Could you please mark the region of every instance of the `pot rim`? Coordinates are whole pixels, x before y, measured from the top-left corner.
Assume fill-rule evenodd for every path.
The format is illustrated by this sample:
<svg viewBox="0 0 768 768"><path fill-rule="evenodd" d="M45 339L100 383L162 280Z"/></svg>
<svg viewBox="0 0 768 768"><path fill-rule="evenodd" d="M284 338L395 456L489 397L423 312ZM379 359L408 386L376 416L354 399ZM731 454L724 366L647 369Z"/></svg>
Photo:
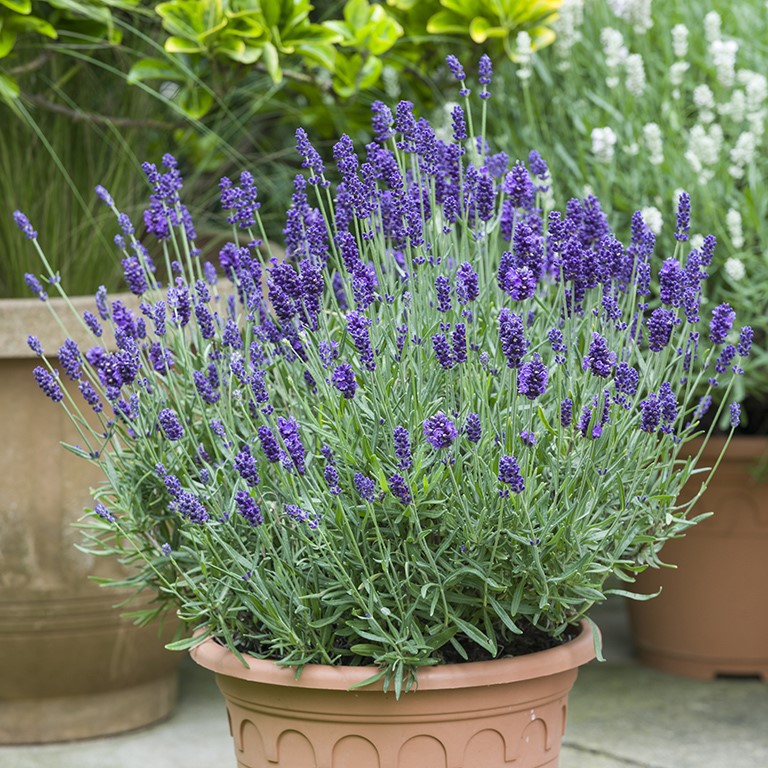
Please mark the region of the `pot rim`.
<svg viewBox="0 0 768 768"><path fill-rule="evenodd" d="M594 625L582 618L579 633L574 639L555 647L542 651L509 658L423 667L418 670L417 690L435 690L495 685L534 679L571 670L589 662L596 657L594 632L600 633ZM278 666L274 660L245 657L247 666L243 665L233 653L214 639L210 638L190 650L191 657L197 664L218 674L247 681L304 689L348 690L376 674L379 668L372 666L355 667L314 664L305 665L298 680L294 667ZM367 691L382 691L382 680L358 690Z"/></svg>

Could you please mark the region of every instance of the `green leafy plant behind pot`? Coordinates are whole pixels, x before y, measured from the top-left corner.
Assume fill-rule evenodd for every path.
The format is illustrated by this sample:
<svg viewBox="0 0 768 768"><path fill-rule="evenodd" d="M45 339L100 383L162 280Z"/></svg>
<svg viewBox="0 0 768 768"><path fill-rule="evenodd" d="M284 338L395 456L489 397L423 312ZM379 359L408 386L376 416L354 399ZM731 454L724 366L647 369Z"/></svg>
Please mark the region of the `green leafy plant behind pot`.
<svg viewBox="0 0 768 768"><path fill-rule="evenodd" d="M28 343L42 358L34 377L47 396L68 408L82 440L70 450L101 467L105 478L83 523L86 551L119 558L135 570L129 584L156 592L158 603L145 620L170 607L201 632L177 649L214 637L238 654L253 654L285 664L373 664L399 695L411 685L420 668L451 660L491 658L558 644L594 603L605 600L611 576L627 581L657 560L664 542L685 532L692 500L677 504L677 493L695 472L705 488L708 475L688 450L716 386L728 396L751 349L751 328L737 330L738 345L729 343L736 315L725 302L705 317L699 312L706 268L715 258L711 238L700 248L690 247L691 199L681 195L674 235L655 256L655 237L637 213L625 245L616 238L594 196L552 209L547 164L533 151L526 166L477 142L474 126L484 124L492 75L490 59L482 58L476 92L482 115L473 115L463 66L451 55L448 62L465 102L453 110L453 137L439 140L427 120L417 120L410 103L374 104L373 141L360 157L346 135L333 148L334 168L328 168L302 128L295 133L304 172L296 177L285 227L286 260L272 255L261 226L256 180L247 172L218 186L233 240L220 250L218 268L200 255L176 160L142 166L153 191L143 220L173 281L159 285L156 265L108 190L99 188L100 199L117 215L126 282L140 303L136 311L99 289L93 311L72 319L94 336L90 349L67 341L58 352L60 373L33 336ZM13 216L49 274L41 232L18 210ZM106 323L115 333L116 349L106 352L100 340ZM59 385L62 376L72 377L80 390L71 399ZM739 406L731 404L730 420L738 424Z"/></svg>

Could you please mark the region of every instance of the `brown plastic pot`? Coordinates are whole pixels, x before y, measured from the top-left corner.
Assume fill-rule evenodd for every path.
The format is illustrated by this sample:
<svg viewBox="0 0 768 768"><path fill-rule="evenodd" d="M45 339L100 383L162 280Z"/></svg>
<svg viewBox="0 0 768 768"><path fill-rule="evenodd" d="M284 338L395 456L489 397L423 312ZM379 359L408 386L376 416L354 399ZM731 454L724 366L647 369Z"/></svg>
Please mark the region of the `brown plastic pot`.
<svg viewBox="0 0 768 768"><path fill-rule="evenodd" d="M392 692L384 693L381 684L350 689L374 674L375 668L307 665L297 681L294 669L279 666L271 661L248 658L246 669L230 651L210 639L190 652L196 663L215 672L217 683L225 699L238 765L242 768L504 768L557 768L565 723L568 695L577 677L578 667L594 658L594 639L585 621L576 639L546 651L508 659L431 667L419 671L417 688L396 699Z"/></svg>
<svg viewBox="0 0 768 768"><path fill-rule="evenodd" d="M668 542L661 553L664 562L677 565L677 569L650 569L639 576L634 590L649 595L663 588L659 596L646 602L629 601L630 618L637 655L643 663L664 672L702 679L731 676L768 679L768 484L755 478L753 472L759 461L768 457L768 437L734 437L708 488L694 509L695 515L711 510L714 515L690 529L684 538ZM723 439L712 439L702 457L703 465L712 466L723 445ZM695 489L691 480L680 499L691 498Z"/></svg>
<svg viewBox="0 0 768 768"><path fill-rule="evenodd" d="M4 426L0 448L0 686L0 744L47 742L93 737L134 729L167 717L175 703L180 655L165 650L156 626L140 628L123 619L113 606L125 595L113 589L103 589L88 579L89 575L120 576L113 563L85 555L74 548L79 535L70 527L90 502L89 488L102 480L97 468L60 447L60 441L75 443L80 440L60 407L43 397L31 374L38 361L26 344L27 333L39 335L46 351L55 352L64 339L45 305L37 299L0 301L0 422ZM93 309L90 301L80 308Z"/></svg>

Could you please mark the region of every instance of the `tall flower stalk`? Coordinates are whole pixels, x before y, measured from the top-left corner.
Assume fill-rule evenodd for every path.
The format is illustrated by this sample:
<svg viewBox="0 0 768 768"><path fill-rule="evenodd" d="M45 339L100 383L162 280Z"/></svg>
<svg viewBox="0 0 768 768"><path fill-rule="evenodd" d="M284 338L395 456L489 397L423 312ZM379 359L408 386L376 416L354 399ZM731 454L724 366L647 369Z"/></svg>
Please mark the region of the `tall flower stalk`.
<svg viewBox="0 0 768 768"><path fill-rule="evenodd" d="M252 653L287 663L371 664L400 693L421 665L518 653L521 634L559 642L593 604L606 598L608 577L627 579L658 560L661 544L687 529L692 499L676 500L696 465L687 443L701 432L698 396L718 387L727 393L750 349L748 328L730 354L734 317L726 304L710 319L697 316L708 257L680 237L665 262L654 256L655 237L638 215L626 246L614 237L595 197L570 201L562 212L546 208L547 165L533 152L527 166L487 152L485 137L460 134L445 142L403 101L394 112L375 104L376 139L360 155L346 136L334 148L335 167L327 166L302 130L296 134L306 173L297 177L284 231L286 258L271 257L263 240L254 178L221 181L222 205L234 230L216 265L201 262L174 158L143 168L154 190L143 221L171 278L161 286L152 258L108 194L122 231L116 240L137 309L99 295L99 318L115 335L112 349L95 334L89 350L67 342L63 373L79 381L81 395L57 388L58 373L42 349L39 383L47 395L66 404L84 439L71 450L103 467L105 480L83 525L89 552L118 556L134 569L130 583L155 590L160 604L146 618L169 606L201 633L177 648L214 636L238 653ZM481 99L487 94L492 70L483 62ZM19 218L21 229L37 244L33 226ZM661 299L654 277L664 275Z"/></svg>

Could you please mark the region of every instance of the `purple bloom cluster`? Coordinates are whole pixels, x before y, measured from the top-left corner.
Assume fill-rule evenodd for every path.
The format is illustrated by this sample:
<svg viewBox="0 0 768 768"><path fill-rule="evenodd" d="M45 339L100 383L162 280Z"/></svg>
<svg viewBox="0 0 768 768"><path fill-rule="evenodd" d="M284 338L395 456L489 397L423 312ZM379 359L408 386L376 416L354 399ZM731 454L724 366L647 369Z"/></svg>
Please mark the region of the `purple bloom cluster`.
<svg viewBox="0 0 768 768"><path fill-rule="evenodd" d="M332 376L332 381L334 385L342 394L345 399L353 399L357 388L357 381L352 367L346 363L342 363L334 369Z"/></svg>
<svg viewBox="0 0 768 768"><path fill-rule="evenodd" d="M171 441L176 441L182 438L184 434L184 429L175 412L169 408L162 408L158 414L158 422L166 438Z"/></svg>
<svg viewBox="0 0 768 768"><path fill-rule="evenodd" d="M256 487L260 481L256 460L252 455L249 446L246 444L235 457L235 467L237 471L249 487Z"/></svg>
<svg viewBox="0 0 768 768"><path fill-rule="evenodd" d="M616 362L616 354L609 349L606 339L597 332L593 332L593 338L589 348L588 353L584 358L582 366L583 370L589 369L593 375L603 378L609 377Z"/></svg>
<svg viewBox="0 0 768 768"><path fill-rule="evenodd" d="M267 426L260 426L257 431L257 435L261 444L263 452L268 460L272 463L276 463L280 461L281 455L281 451L275 436L271 429Z"/></svg>
<svg viewBox="0 0 768 768"><path fill-rule="evenodd" d="M240 177L240 185L235 187L228 178L224 177L220 180L221 205L223 209L231 211L227 222L245 229L255 226L256 222L256 211L262 206L257 200L258 192L252 175L246 171L242 171Z"/></svg>
<svg viewBox="0 0 768 768"><path fill-rule="evenodd" d="M318 529L321 518L319 515L302 509L298 506L293 504L285 504L285 511L288 516L300 523L305 524L311 529Z"/></svg>
<svg viewBox="0 0 768 768"><path fill-rule="evenodd" d="M490 58L487 54L483 54L480 59L478 67L478 81L483 87L479 97L485 100L491 97L487 86L491 84L493 70L492 66L492 62Z"/></svg>
<svg viewBox="0 0 768 768"><path fill-rule="evenodd" d="M368 329L372 322L364 315L358 312L354 311L347 314L347 331L352 338L354 344L360 356L360 359L367 370L374 370L376 366L374 358L374 351L371 343Z"/></svg>
<svg viewBox="0 0 768 768"><path fill-rule="evenodd" d="M395 456L398 460L400 468L406 470L410 468L412 464L410 438L408 430L401 426L396 426L393 431L394 447Z"/></svg>
<svg viewBox="0 0 768 768"><path fill-rule="evenodd" d="M102 502L97 502L94 507L94 512L103 520L110 523L115 522L115 517Z"/></svg>
<svg viewBox="0 0 768 768"><path fill-rule="evenodd" d="M79 349L75 341L70 338L65 341L58 351L58 355L59 361L66 374L72 381L76 381L80 379L82 375L82 357Z"/></svg>
<svg viewBox="0 0 768 768"><path fill-rule="evenodd" d="M517 494L525 490L525 483L516 457L506 455L501 457L499 464L498 479L500 483L510 486L508 489ZM499 492L503 496L509 492L503 489Z"/></svg>
<svg viewBox="0 0 768 768"><path fill-rule="evenodd" d="M457 436L457 431L453 422L442 412L438 411L435 415L425 420L423 426L424 435L427 441L437 450L449 447Z"/></svg>
<svg viewBox="0 0 768 768"><path fill-rule="evenodd" d="M305 450L299 435L299 424L292 416L287 419L278 416L278 430L283 440L286 450L299 474L303 475L305 471Z"/></svg>
<svg viewBox="0 0 768 768"><path fill-rule="evenodd" d="M373 502L375 498L375 481L372 479L361 473L356 473L353 479L355 487L361 497L368 502Z"/></svg>
<svg viewBox="0 0 768 768"><path fill-rule="evenodd" d="M519 367L528 347L524 334L524 327L522 317L511 312L506 308L502 308L499 317L499 334L502 352L507 360L508 367L513 368Z"/></svg>
<svg viewBox="0 0 768 768"><path fill-rule="evenodd" d="M560 419L562 427L566 427L571 425L573 417L573 402L571 398L566 397L561 401L560 408Z"/></svg>
<svg viewBox="0 0 768 768"><path fill-rule="evenodd" d="M729 333L732 329L736 313L728 303L723 303L712 309L712 319L710 325L710 332L709 337L711 342L715 344L721 344L725 342Z"/></svg>
<svg viewBox="0 0 768 768"><path fill-rule="evenodd" d="M549 374L547 366L542 362L539 354L535 352L533 361L525 362L519 370L517 381L518 392L530 400L533 400L544 393L548 384Z"/></svg>
<svg viewBox="0 0 768 768"><path fill-rule="evenodd" d="M413 501L410 489L408 485L402 476L398 474L394 474L388 479L389 488L392 494L405 506L409 506Z"/></svg>
<svg viewBox="0 0 768 768"><path fill-rule="evenodd" d="M235 495L235 504L238 512L252 527L256 527L260 525L264 522L262 513L256 501L245 491L240 490Z"/></svg>
<svg viewBox="0 0 768 768"><path fill-rule="evenodd" d="M18 210L15 210L13 214L14 221L27 239L36 239L38 234L33 228L29 220L25 214Z"/></svg>
<svg viewBox="0 0 768 768"><path fill-rule="evenodd" d="M47 292L44 290L42 285L36 276L30 273L25 273L24 278L26 284L33 294L34 294L42 301L47 300L48 296Z"/></svg>
<svg viewBox="0 0 768 768"><path fill-rule="evenodd" d="M464 431L469 441L473 443L478 443L482 434L482 427L480 419L477 413L472 412L467 415L464 427Z"/></svg>
<svg viewBox="0 0 768 768"><path fill-rule="evenodd" d="M64 396L58 382L58 378L55 374L38 365L33 371L34 378L41 389L53 402L61 402Z"/></svg>
<svg viewBox="0 0 768 768"><path fill-rule="evenodd" d="M201 499L194 494L188 491L182 491L176 498L173 505L177 512L185 518L198 525L203 525L208 521L210 516Z"/></svg>

